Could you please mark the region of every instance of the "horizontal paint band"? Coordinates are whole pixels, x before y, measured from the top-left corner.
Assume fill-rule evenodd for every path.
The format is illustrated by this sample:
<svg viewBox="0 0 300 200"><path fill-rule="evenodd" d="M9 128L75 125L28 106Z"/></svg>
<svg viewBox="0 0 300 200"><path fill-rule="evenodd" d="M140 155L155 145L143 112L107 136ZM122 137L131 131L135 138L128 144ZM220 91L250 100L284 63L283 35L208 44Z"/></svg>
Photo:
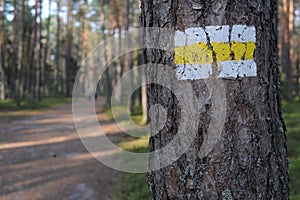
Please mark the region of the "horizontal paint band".
<svg viewBox="0 0 300 200"><path fill-rule="evenodd" d="M230 26L226 25L221 25L223 26L211 26L201 27L189 28L184 31L185 32L177 31L176 30L175 37L175 47L186 46L193 45L191 44L202 42L207 44L208 42L207 38L209 38L210 43L217 42L223 43L238 42L256 42L256 30L254 26L240 25L233 25L230 31Z"/></svg>
<svg viewBox="0 0 300 200"><path fill-rule="evenodd" d="M215 51L217 61L218 63L233 60L237 61L242 60L249 60L254 58L254 54L256 46L255 42L242 42L244 43L239 42L223 43L214 42L211 43L214 53ZM195 43L191 45L187 46L175 47L175 56L174 63L177 65L187 64L191 65L200 64L213 64L213 56L212 49L211 51L205 43L201 42L199 43Z"/></svg>
<svg viewBox="0 0 300 200"><path fill-rule="evenodd" d="M247 77L256 77L257 75L257 66L255 61L251 60L241 60L239 61L228 61L220 62L218 72L219 70L218 78L226 78ZM202 64L204 65L198 64L191 65L189 64L186 64L182 65L177 65L176 71L176 75L178 80L194 80L205 79L209 78L212 74L212 65L208 64Z"/></svg>
<svg viewBox="0 0 300 200"><path fill-rule="evenodd" d="M256 47L256 29L254 26L240 25L234 25L231 27L228 25L223 25L219 26L210 26L190 28L186 29L184 32L176 31L174 40L175 48L175 56L174 61L177 71L177 78L180 80L193 80L209 78L212 74L212 64L215 56L217 63L219 72L218 77L223 78L250 77L257 76L257 67L254 59L254 55Z"/></svg>

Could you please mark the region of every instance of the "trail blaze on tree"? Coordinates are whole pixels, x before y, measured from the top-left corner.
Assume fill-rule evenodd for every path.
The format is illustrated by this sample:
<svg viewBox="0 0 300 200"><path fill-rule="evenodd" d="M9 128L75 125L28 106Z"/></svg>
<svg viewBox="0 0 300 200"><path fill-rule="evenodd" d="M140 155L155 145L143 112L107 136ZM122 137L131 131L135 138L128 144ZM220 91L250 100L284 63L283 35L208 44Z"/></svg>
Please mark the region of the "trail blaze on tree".
<svg viewBox="0 0 300 200"><path fill-rule="evenodd" d="M198 114L200 122L198 126L197 137L187 152L171 165L160 170L149 173L149 183L153 199L287 199L289 191L288 164L286 145L285 127L282 117L279 90L279 78L277 48L277 2L269 0L264 1L256 0L241 1L235 0L211 0L207 1L197 0L142 0L142 22L144 27L159 27L183 32L188 29L195 28L205 28L213 26L229 26L230 33L235 25L244 25L250 27L255 27L256 36L255 49L253 58L256 64L255 76L249 76L243 77L238 74L230 77L221 77L225 85L226 90L227 108L226 118L221 137L215 147L207 156L199 157L199 152L211 118L210 114L211 110L210 95L206 93L207 87L202 79L196 77L181 81L189 81L197 95L206 100L205 111ZM158 85L152 85L148 87L149 106L160 103L168 111L167 122L164 129L150 139L150 151L156 150L165 146L177 134L180 115L180 104L171 91ZM145 49L144 54L147 63L166 64L175 69L178 64L189 64L175 57L174 52L170 53L155 49ZM213 43L207 41L207 47L212 53L212 57L207 60L211 62L211 70L207 72L213 77L219 73L219 65ZM148 76L155 76L154 71L148 68L147 72ZM240 60L247 59L241 55ZM206 35L208 40L213 36Z"/></svg>

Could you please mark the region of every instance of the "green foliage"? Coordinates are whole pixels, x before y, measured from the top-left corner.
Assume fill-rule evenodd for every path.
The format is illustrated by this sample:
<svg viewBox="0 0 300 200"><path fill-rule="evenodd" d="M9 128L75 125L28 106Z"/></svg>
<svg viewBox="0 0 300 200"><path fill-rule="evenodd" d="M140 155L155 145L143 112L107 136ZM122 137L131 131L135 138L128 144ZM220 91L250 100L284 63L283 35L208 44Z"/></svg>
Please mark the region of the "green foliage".
<svg viewBox="0 0 300 200"><path fill-rule="evenodd" d="M291 194L290 198L296 200L300 199L300 190L299 192L300 186L300 103L297 103L289 104L285 102L283 104L283 109L284 117L287 128L287 144L289 156L291 163L289 170L290 170L291 190Z"/></svg>
<svg viewBox="0 0 300 200"><path fill-rule="evenodd" d="M147 175L146 173L138 174L134 174L128 173L127 175L126 173L122 186L122 188L118 188L121 194L120 199L133 200L139 200L141 199L146 200L150 200L152 199L150 193L147 182ZM144 153L148 151L148 138L146 139L141 139L127 142L123 142L119 145L126 150L138 153Z"/></svg>
<svg viewBox="0 0 300 200"><path fill-rule="evenodd" d="M141 199L146 200L150 200L152 199L149 191L147 181L147 177L146 173L139 174L135 174L127 173L124 178L122 184L117 186L117 190L119 195L119 199L132 200L139 200ZM149 137L142 138L138 139L133 137L127 136L117 145L125 150L137 153L144 153L148 152ZM134 107L133 111L130 115L132 119L137 123L141 122L142 118L142 107ZM102 107L105 113L111 120L115 119L110 108ZM115 110L118 115L122 115L127 114L127 110L121 107L116 107ZM126 121L122 121L122 123L126 123Z"/></svg>
<svg viewBox="0 0 300 200"><path fill-rule="evenodd" d="M139 200L141 199L145 200L149 200L153 199L151 198L147 183L147 178L146 174L127 174L125 177L124 182L128 185L124 186L126 187L126 195L125 199L128 200Z"/></svg>

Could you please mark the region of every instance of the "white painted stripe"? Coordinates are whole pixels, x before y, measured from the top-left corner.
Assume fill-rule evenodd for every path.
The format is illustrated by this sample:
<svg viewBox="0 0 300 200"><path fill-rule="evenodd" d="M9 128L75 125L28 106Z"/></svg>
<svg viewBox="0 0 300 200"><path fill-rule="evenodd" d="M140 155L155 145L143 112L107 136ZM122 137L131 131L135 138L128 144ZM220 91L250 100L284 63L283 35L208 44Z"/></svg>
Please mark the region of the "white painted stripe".
<svg viewBox="0 0 300 200"><path fill-rule="evenodd" d="M184 31L186 32L176 31L175 36L175 47L183 46L187 46L191 45L195 43L204 42L202 43L207 43L207 37L205 33L203 28L199 27L200 28L189 28Z"/></svg>
<svg viewBox="0 0 300 200"><path fill-rule="evenodd" d="M177 31L176 30L174 39L175 45L174 43L175 47L183 46L186 46L187 35L183 32L179 31Z"/></svg>
<svg viewBox="0 0 300 200"><path fill-rule="evenodd" d="M193 28L189 28L184 31L186 32L176 31L175 36L175 47L190 45L194 44L195 43L202 42L207 43L206 31L210 38L210 42L216 42L225 43L229 42L229 27L230 28L227 24L222 26L207 26L205 29L201 27ZM256 42L256 30L254 26L240 25L233 25L231 35L231 40L230 42Z"/></svg>
<svg viewBox="0 0 300 200"><path fill-rule="evenodd" d="M192 45L192 44L200 42L207 43L207 37L205 32L203 28L199 27L197 28L189 28L185 30L185 34L187 35L187 45Z"/></svg>
<svg viewBox="0 0 300 200"><path fill-rule="evenodd" d="M257 66L255 61L251 60L242 60L240 61L230 61L220 62L219 65L219 74L218 78L223 78L252 77L256 77L257 75ZM212 65L210 64L206 64L202 65L198 64L194 65L184 64L186 65L177 65L176 71L176 75L178 80L197 80L210 78L208 77L212 75Z"/></svg>
<svg viewBox="0 0 300 200"><path fill-rule="evenodd" d="M231 41L240 42L256 42L256 30L254 26L238 25L234 25L232 28L231 37Z"/></svg>
<svg viewBox="0 0 300 200"><path fill-rule="evenodd" d="M186 65L176 65L177 68L176 69L177 73L176 74L178 80L192 80L207 79L212 73L212 68L211 64L206 64L202 65L198 64L194 65L184 64Z"/></svg>
<svg viewBox="0 0 300 200"><path fill-rule="evenodd" d="M227 25L223 25L225 26L207 26L206 29L205 29L208 34L210 38L210 42L216 42L225 43L229 42L229 26Z"/></svg>
<svg viewBox="0 0 300 200"><path fill-rule="evenodd" d="M219 65L219 78L228 78L247 77L256 77L257 75L257 65L255 61L253 60L242 60L238 61L230 61L220 62Z"/></svg>

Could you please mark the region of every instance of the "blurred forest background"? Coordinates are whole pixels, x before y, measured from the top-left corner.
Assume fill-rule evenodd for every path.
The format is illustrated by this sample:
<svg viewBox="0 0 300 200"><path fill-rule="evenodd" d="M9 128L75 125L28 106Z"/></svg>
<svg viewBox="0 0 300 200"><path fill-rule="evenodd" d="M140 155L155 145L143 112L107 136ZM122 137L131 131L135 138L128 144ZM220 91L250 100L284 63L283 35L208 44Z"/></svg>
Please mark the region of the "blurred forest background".
<svg viewBox="0 0 300 200"><path fill-rule="evenodd" d="M71 97L72 93L72 89L77 72L87 56L99 43L110 37L122 39L121 32L130 30L140 26L139 19L140 11L139 0L65 0L61 1L55 0L1 0L0 29L0 99L11 99L15 101L18 106L24 103L31 106L40 101L46 97ZM99 91L104 93L106 89L111 90L112 86L121 75L133 65L133 62L129 63L129 60L139 62L139 53L137 52L128 59L121 58L112 63L107 73L105 73L106 85L100 88ZM117 47L113 44L107 44L108 56L114 56L121 45ZM106 95L112 92L106 91Z"/></svg>
<svg viewBox="0 0 300 200"><path fill-rule="evenodd" d="M77 72L90 51L107 38L112 37L117 41L122 39L122 32L140 27L140 0L0 0L0 102L12 102L17 106L27 106L31 107L46 98L71 97L73 86ZM279 64L281 75L281 86L283 101L283 109L288 131L288 146L291 164L292 195L300 200L300 72L300 0L279 0L278 34ZM113 62L105 74L103 82L98 89L100 95L105 95L108 100L113 86L120 77L134 66L142 65L141 52L133 52L128 55L123 56ZM116 46L112 43L107 45L107 56L113 57L122 46ZM137 91L136 104L141 105L143 101L143 88ZM135 185L132 190L136 191L138 179L128 177ZM144 189L136 192L148 191ZM141 180L145 181L144 174ZM109 107L109 100L106 105ZM138 74L135 78L139 78Z"/></svg>
<svg viewBox="0 0 300 200"><path fill-rule="evenodd" d="M61 96L70 97L72 93L72 88L77 71L84 60L92 49L96 47L102 41L113 36L117 40L122 38L121 32L140 27L140 4L139 0L39 0L1 0L0 7L0 99L13 99L19 105L23 101L31 105L46 97L57 97ZM300 100L300 50L299 46L300 40L300 5L298 0L280 0L279 5L279 47L280 67L282 78L281 87L284 100L291 102ZM116 79L132 66L141 63L139 53L130 56L131 63L123 57L114 61L105 77L109 80L105 84L110 84L105 87L109 89ZM111 56L123 46L116 47L112 44L106 44ZM102 89L104 94L104 87Z"/></svg>

